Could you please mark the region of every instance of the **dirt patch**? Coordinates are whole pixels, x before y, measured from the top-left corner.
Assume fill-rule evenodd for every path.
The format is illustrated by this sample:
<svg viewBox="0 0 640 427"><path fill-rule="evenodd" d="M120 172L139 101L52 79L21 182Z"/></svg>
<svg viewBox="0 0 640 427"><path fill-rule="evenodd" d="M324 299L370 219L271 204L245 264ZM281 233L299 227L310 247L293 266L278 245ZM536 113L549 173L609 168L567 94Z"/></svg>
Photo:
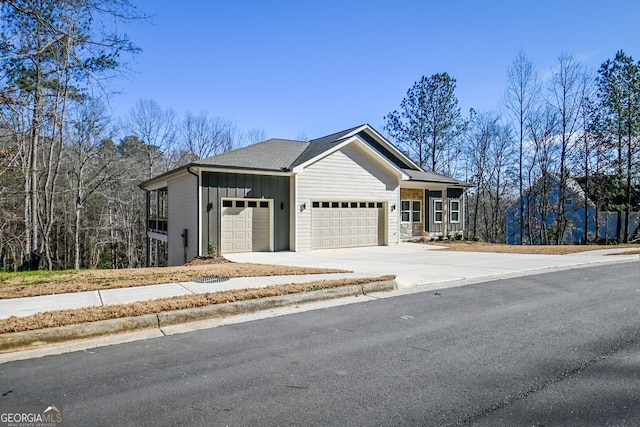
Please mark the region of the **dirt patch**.
<svg viewBox="0 0 640 427"><path fill-rule="evenodd" d="M0 273L0 299L14 298L109 289L193 281L200 278L213 276L230 278L245 277L334 273L342 273L346 270L281 266L243 263L221 262L187 266L147 268L112 270L87 270L60 272L54 272L47 276L45 271L35 275L24 273Z"/></svg>
<svg viewBox="0 0 640 427"><path fill-rule="evenodd" d="M97 321L159 313L165 311L170 311L214 305L238 301L249 300L326 289L384 281L393 280L396 276L383 276L372 278L344 279L297 284L277 285L268 287L226 291L166 298L127 304L46 312L24 317L11 317L7 319L0 320L0 334L86 323Z"/></svg>
<svg viewBox="0 0 640 427"><path fill-rule="evenodd" d="M186 266L205 265L225 263L229 263L232 262L228 260L219 254L215 256L201 256L197 257L190 261L182 265Z"/></svg>
<svg viewBox="0 0 640 427"><path fill-rule="evenodd" d="M557 255L562 255L603 249L622 248L626 247L633 248L640 248L638 245L619 245L613 246L591 245L513 245L495 244L482 242L464 241L444 241L440 242L426 242L426 244L440 246L452 251L471 252L484 252L503 253L526 254Z"/></svg>

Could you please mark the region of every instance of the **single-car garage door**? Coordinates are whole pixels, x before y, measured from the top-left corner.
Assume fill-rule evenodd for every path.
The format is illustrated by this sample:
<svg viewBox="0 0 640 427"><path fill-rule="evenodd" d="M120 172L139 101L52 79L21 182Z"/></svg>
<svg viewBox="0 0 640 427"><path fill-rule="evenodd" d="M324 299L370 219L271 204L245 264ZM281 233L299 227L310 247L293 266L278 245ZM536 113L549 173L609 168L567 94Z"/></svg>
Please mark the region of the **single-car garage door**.
<svg viewBox="0 0 640 427"><path fill-rule="evenodd" d="M221 253L262 251L271 251L271 200L241 199L231 200L223 199L222 204L222 233Z"/></svg>
<svg viewBox="0 0 640 427"><path fill-rule="evenodd" d="M386 220L384 207L386 203L380 202L321 201L313 201L312 206L312 249L318 249L348 247L385 245L385 226Z"/></svg>

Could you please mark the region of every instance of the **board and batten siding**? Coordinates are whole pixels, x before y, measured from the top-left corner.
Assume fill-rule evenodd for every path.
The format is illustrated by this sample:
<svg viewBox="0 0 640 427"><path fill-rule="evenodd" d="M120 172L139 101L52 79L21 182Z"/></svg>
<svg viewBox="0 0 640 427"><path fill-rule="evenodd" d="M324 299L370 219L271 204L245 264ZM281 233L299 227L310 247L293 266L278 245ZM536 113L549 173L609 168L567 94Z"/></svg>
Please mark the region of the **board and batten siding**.
<svg viewBox="0 0 640 427"><path fill-rule="evenodd" d="M219 253L221 246L221 207L223 198L229 198L268 199L273 200L273 229L274 242L273 246L275 251L290 250L290 191L290 176L283 176L217 172L202 172L202 211L203 224L202 237L203 253L207 253L208 245L213 244Z"/></svg>
<svg viewBox="0 0 640 427"><path fill-rule="evenodd" d="M354 144L350 144L310 165L298 174L296 178L297 193L296 207L306 205L306 209L296 209L296 228L297 232L296 251L309 251L312 247L312 226L311 217L313 201L357 201L386 202L386 215L388 219L385 238L386 244L398 243L398 218L399 208L391 211L390 206L399 204L399 183L398 178L382 166L366 152Z"/></svg>
<svg viewBox="0 0 640 427"><path fill-rule="evenodd" d="M193 259L198 255L197 247L198 243L197 226L197 219L196 215L197 209L197 181L196 177L190 174L185 174L167 181L168 193L168 266L182 265L185 261L185 251L182 234L184 229L187 229L188 239L188 245L186 249L186 261Z"/></svg>

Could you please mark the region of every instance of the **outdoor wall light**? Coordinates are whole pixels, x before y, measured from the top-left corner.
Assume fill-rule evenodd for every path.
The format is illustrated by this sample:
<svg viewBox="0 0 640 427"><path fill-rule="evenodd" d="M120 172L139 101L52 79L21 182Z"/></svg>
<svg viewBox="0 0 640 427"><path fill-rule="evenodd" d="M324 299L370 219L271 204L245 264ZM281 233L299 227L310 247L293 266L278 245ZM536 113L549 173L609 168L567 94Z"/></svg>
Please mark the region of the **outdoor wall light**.
<svg viewBox="0 0 640 427"><path fill-rule="evenodd" d="M302 209L300 210L305 210L306 208L306 203L302 203L300 207Z"/></svg>
<svg viewBox="0 0 640 427"><path fill-rule="evenodd" d="M391 205L391 210L392 212L395 211L396 207L396 204L392 204L394 205Z"/></svg>

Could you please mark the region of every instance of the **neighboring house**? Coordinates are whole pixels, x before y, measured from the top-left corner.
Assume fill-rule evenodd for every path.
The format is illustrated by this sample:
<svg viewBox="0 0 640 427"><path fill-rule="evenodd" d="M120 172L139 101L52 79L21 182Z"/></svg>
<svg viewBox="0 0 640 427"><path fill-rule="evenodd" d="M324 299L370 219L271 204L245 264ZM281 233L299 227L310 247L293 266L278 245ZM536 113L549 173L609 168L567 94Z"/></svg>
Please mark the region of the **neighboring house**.
<svg viewBox="0 0 640 427"><path fill-rule="evenodd" d="M596 219L596 205L592 199L587 196L583 187L584 179L567 178L565 193L563 200L567 225L562 241L563 244L579 244L585 241L584 231L585 215L585 197L587 202L588 241L617 241L618 212L610 210L607 203L601 201ZM559 177L550 173L545 179L541 178L529 189L525 193L524 213L525 223L530 225L524 230L525 244L543 244L545 234L551 241L556 229L556 225L559 196ZM521 244L520 237L520 199L518 198L507 210L507 244ZM633 198L634 211L630 216L630 235L634 235L638 227L639 218L637 198ZM624 213L621 217L621 226L624 231Z"/></svg>
<svg viewBox="0 0 640 427"><path fill-rule="evenodd" d="M369 125L363 125L307 142L273 139L191 163L144 182L141 186L147 193L148 216L147 247L151 263L156 264L168 250L168 265L179 265L198 256L213 252L220 253L259 251L307 251L318 249L363 246L387 245L418 236L437 236L462 233L464 229L464 190L471 185L450 177L423 170Z"/></svg>

